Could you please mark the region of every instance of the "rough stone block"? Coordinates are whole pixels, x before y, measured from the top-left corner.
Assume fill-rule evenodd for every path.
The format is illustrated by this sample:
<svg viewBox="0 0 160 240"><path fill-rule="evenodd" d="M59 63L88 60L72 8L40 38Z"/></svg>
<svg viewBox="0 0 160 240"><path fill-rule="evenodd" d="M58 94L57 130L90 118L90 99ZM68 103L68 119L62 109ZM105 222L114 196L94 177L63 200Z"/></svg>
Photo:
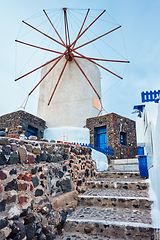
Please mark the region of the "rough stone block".
<svg viewBox="0 0 160 240"><path fill-rule="evenodd" d="M24 147L20 147L18 150L19 158L20 158L20 162L23 163L26 161L27 157L27 153L25 148Z"/></svg>
<svg viewBox="0 0 160 240"><path fill-rule="evenodd" d="M4 186L0 185L0 193L4 192L3 191L3 187Z"/></svg>
<svg viewBox="0 0 160 240"><path fill-rule="evenodd" d="M24 229L25 231L24 224L23 223L17 220L14 220L12 224L11 223L11 228L13 233L21 233L25 232ZM23 233L24 236L20 236L19 239L23 239L24 237L25 236Z"/></svg>
<svg viewBox="0 0 160 240"><path fill-rule="evenodd" d="M6 200L2 200L0 203L0 212L5 211L6 204Z"/></svg>
<svg viewBox="0 0 160 240"><path fill-rule="evenodd" d="M18 154L15 152L13 152L10 156L8 163L9 164L15 164L19 163L20 160Z"/></svg>
<svg viewBox="0 0 160 240"><path fill-rule="evenodd" d="M11 151L11 147L9 146L3 146L2 149L2 154L6 155L10 155Z"/></svg>
<svg viewBox="0 0 160 240"><path fill-rule="evenodd" d="M9 204L15 202L16 202L16 195L12 195L14 196L8 196L6 200L6 203Z"/></svg>
<svg viewBox="0 0 160 240"><path fill-rule="evenodd" d="M4 228L8 225L8 221L7 218L3 218L5 219L0 219L0 230Z"/></svg>
<svg viewBox="0 0 160 240"><path fill-rule="evenodd" d="M12 231L9 227L6 227L1 230L0 231L0 238L1 240L5 240L9 238L8 237Z"/></svg>
<svg viewBox="0 0 160 240"><path fill-rule="evenodd" d="M33 175L37 173L37 167L31 169L31 174Z"/></svg>
<svg viewBox="0 0 160 240"><path fill-rule="evenodd" d="M7 164L7 160L5 156L1 153L0 154L0 165L4 165Z"/></svg>
<svg viewBox="0 0 160 240"><path fill-rule="evenodd" d="M38 155L36 154L41 154L41 149L39 148L33 148L32 153Z"/></svg>
<svg viewBox="0 0 160 240"><path fill-rule="evenodd" d="M18 198L18 202L21 206L24 202L27 202L27 197L26 196L22 196Z"/></svg>
<svg viewBox="0 0 160 240"><path fill-rule="evenodd" d="M31 144L25 144L26 150L31 153L32 153L32 150L33 148Z"/></svg>
<svg viewBox="0 0 160 240"><path fill-rule="evenodd" d="M44 179L45 177L44 173L43 175L42 173L40 176L40 179Z"/></svg>
<svg viewBox="0 0 160 240"><path fill-rule="evenodd" d="M35 197L38 197L43 195L43 190L41 189L36 189L35 193Z"/></svg>
<svg viewBox="0 0 160 240"><path fill-rule="evenodd" d="M17 190L18 188L17 182L16 179L13 179L12 181L8 183L5 187L5 191Z"/></svg>
<svg viewBox="0 0 160 240"><path fill-rule="evenodd" d="M18 218L20 216L21 212L21 210L16 206L12 206L8 212L8 219Z"/></svg>
<svg viewBox="0 0 160 240"><path fill-rule="evenodd" d="M24 183L20 183L19 185L18 183L18 191L23 191L27 190L27 188L28 184Z"/></svg>
<svg viewBox="0 0 160 240"><path fill-rule="evenodd" d="M7 176L4 172L0 170L0 180L4 180L8 177Z"/></svg>
<svg viewBox="0 0 160 240"><path fill-rule="evenodd" d="M32 180L34 188L35 188L39 185L39 181L37 175L36 177L32 177Z"/></svg>
<svg viewBox="0 0 160 240"><path fill-rule="evenodd" d="M47 160L47 156L46 152L42 153L40 155L40 160L42 161L46 161Z"/></svg>
<svg viewBox="0 0 160 240"><path fill-rule="evenodd" d="M30 184L30 191L33 191L33 186L34 185Z"/></svg>
<svg viewBox="0 0 160 240"><path fill-rule="evenodd" d="M25 173L23 177L23 180L26 181L32 181L31 173Z"/></svg>
<svg viewBox="0 0 160 240"><path fill-rule="evenodd" d="M16 169L12 169L9 173L10 175L17 174L17 170Z"/></svg>
<svg viewBox="0 0 160 240"><path fill-rule="evenodd" d="M12 143L11 146L11 150L13 151L17 151L17 144L16 143Z"/></svg>
<svg viewBox="0 0 160 240"><path fill-rule="evenodd" d="M29 164L33 164L35 161L35 159L33 155L29 154L28 155L27 159Z"/></svg>
<svg viewBox="0 0 160 240"><path fill-rule="evenodd" d="M51 146L47 148L47 150L49 154L53 154L54 152L54 148L56 147L53 146Z"/></svg>
<svg viewBox="0 0 160 240"><path fill-rule="evenodd" d="M30 212L32 213L30 213L26 216L24 220L25 222L25 224L33 223L35 221L35 217L34 213Z"/></svg>
<svg viewBox="0 0 160 240"><path fill-rule="evenodd" d="M77 205L77 192L75 191L71 191L73 192L69 192L53 198L53 200L51 204L52 205L52 209L59 211L63 210L65 211L70 208L78 206Z"/></svg>
<svg viewBox="0 0 160 240"><path fill-rule="evenodd" d="M9 143L8 138L0 137L0 145L7 146L5 145L9 145Z"/></svg>

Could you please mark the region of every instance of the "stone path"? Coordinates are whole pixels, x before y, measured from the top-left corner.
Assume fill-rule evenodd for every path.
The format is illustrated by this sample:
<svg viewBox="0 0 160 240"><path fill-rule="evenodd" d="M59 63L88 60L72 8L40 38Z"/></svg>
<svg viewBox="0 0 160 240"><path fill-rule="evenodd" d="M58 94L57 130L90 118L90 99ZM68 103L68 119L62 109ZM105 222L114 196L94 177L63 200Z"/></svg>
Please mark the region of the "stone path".
<svg viewBox="0 0 160 240"><path fill-rule="evenodd" d="M114 239L121 240L125 240L125 238L110 237L98 236L97 234L93 235L85 234L78 233L74 233L63 231L63 236L59 236L55 239L58 240L116 240Z"/></svg>
<svg viewBox="0 0 160 240"><path fill-rule="evenodd" d="M126 178L124 179L116 179L110 178L112 179L107 178L105 179L101 178L103 179L97 179L94 181L90 181L87 183L89 187L93 189L94 188L107 188L131 190L143 190L148 189L149 185L145 180L131 179L131 180Z"/></svg>
<svg viewBox="0 0 160 240"><path fill-rule="evenodd" d="M137 184L139 183L142 184L140 183L147 184L147 181L142 179L132 179L134 178L130 179L126 178L122 179L123 178L119 179L117 179L113 178L115 179L109 178L97 178L97 179L93 181L89 181L89 183L92 182L96 182L94 183L98 182L102 183L101 182L103 183L104 182L114 182L129 183L137 183Z"/></svg>
<svg viewBox="0 0 160 240"><path fill-rule="evenodd" d="M160 238L155 237L155 230L152 226L152 220L150 211L153 201L149 199L148 190L149 185L148 180L141 179L139 172L121 172L109 171L107 172L99 172L96 179L87 183L88 190L85 193L78 196L78 205L76 210L72 214L67 216L67 220L64 227L63 236L58 236L57 240L61 239L64 240L78 240L76 239L87 240L95 239L99 240L114 239L120 240L127 239L133 240L146 239L160 239Z"/></svg>
<svg viewBox="0 0 160 240"><path fill-rule="evenodd" d="M71 216L68 216L68 221L72 221L76 219L76 221L80 222L83 221L87 221L89 220L96 223L100 222L104 222L105 224L109 224L114 221L124 223L122 224L128 225L128 222L132 223L132 225L137 226L136 222L137 223L142 226L144 226L146 223L146 227L151 227L152 221L149 210L144 211L142 210L135 210L127 208L113 208L93 207L91 208L85 207L77 209ZM139 219L141 219L141 222L139 222Z"/></svg>
<svg viewBox="0 0 160 240"><path fill-rule="evenodd" d="M132 197L147 198L148 200L149 194L148 196L148 192L144 191L137 191L127 190L129 191L123 190L111 189L103 190L99 190L95 189L97 190L89 190L87 191L83 194L79 195L79 197L83 197L96 196L102 196L106 197L104 196L113 197L123 197L127 198L128 196L128 198Z"/></svg>

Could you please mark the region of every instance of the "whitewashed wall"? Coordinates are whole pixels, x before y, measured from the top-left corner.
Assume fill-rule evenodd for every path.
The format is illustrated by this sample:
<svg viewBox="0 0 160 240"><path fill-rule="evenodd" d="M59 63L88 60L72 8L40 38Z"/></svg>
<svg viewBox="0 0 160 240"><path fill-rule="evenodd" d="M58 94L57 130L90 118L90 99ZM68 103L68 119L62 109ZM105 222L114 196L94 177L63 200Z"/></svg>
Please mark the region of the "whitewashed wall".
<svg viewBox="0 0 160 240"><path fill-rule="evenodd" d="M152 187L155 193L158 200L158 207L160 211L160 103L158 104L157 105L157 115L154 128L153 146L153 156L152 154L153 162L153 168L151 168L149 172L151 181Z"/></svg>
<svg viewBox="0 0 160 240"><path fill-rule="evenodd" d="M141 146L140 142L141 144L144 140L144 153L147 157L147 165L149 174L150 188L150 197L155 200L154 207L153 205L152 213L153 223L155 227L160 227L160 103L148 102L149 103L145 103L145 106L141 118L137 118L136 122L137 126L137 145Z"/></svg>
<svg viewBox="0 0 160 240"><path fill-rule="evenodd" d="M146 102L143 111L141 118L138 117L136 120L136 124L137 140L137 146L140 146L145 147L144 150L144 152L147 157L147 164L148 170L153 164L153 149L155 136L156 132L155 129L157 120L158 112L158 103L150 102Z"/></svg>
<svg viewBox="0 0 160 240"><path fill-rule="evenodd" d="M144 147L144 142L145 144L144 137L144 123L143 118L141 118L137 117L136 122L136 130L137 144L138 147Z"/></svg>

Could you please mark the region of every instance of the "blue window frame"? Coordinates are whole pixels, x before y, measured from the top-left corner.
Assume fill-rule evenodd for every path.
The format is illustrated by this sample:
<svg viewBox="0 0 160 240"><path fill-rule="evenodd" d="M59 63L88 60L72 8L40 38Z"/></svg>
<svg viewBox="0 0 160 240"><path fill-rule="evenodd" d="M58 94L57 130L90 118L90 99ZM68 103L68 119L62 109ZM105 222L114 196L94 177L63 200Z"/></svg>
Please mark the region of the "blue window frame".
<svg viewBox="0 0 160 240"><path fill-rule="evenodd" d="M31 136L37 136L37 128L33 127L29 125L28 124L27 137L28 138Z"/></svg>
<svg viewBox="0 0 160 240"><path fill-rule="evenodd" d="M123 145L127 145L127 134L123 132L120 132L120 144Z"/></svg>

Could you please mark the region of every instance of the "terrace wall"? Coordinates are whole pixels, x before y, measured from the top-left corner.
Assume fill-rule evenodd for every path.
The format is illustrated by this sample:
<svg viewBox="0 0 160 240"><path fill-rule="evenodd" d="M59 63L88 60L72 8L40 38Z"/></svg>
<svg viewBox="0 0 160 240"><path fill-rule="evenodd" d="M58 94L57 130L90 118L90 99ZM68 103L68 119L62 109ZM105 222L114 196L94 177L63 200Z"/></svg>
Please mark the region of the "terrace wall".
<svg viewBox="0 0 160 240"><path fill-rule="evenodd" d="M85 191L85 182L95 176L95 165L91 158L91 149L87 147L75 146L67 144L39 141L20 140L11 138L1 137L0 140L0 211L1 215L0 220L0 239L5 239L7 233L13 235L14 225L23 223L27 237L27 231L30 231L28 224L36 225L36 230L39 225L43 228L43 233L44 233L47 225L49 229L48 234L56 233L57 227L62 221L64 216L76 206L77 202L77 193ZM28 218L32 218L32 220L27 220Z"/></svg>

